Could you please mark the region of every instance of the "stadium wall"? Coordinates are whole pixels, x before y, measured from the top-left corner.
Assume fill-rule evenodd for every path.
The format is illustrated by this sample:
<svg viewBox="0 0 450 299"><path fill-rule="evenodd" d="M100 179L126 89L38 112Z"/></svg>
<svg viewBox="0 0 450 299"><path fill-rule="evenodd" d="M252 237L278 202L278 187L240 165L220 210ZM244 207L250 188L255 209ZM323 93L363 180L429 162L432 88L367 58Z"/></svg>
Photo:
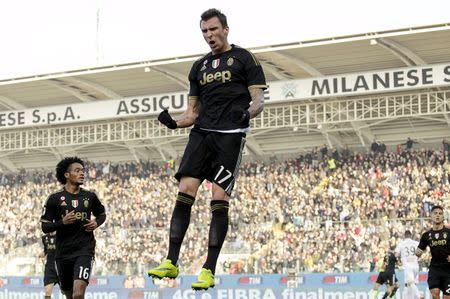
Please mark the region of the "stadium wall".
<svg viewBox="0 0 450 299"><path fill-rule="evenodd" d="M215 288L207 291L194 292L189 285L197 278L194 275L182 276L175 280L165 280L152 282L148 277L139 277L143 287L136 287L129 276L92 277L85 299L161 299L165 298L180 299L259 299L263 298L284 299L370 299L374 282L377 277L377 273L348 273L334 274L302 274L291 276L274 274L270 275L217 275ZM37 299L43 298L43 277L0 277L0 299ZM424 295L425 299L431 299L426 285L427 273L420 273L418 288ZM63 299L58 287L56 287L52 298ZM400 299L404 286L396 293L396 299ZM381 287L377 298L382 298L385 288ZM403 273L399 272L398 276L401 283L403 280Z"/></svg>

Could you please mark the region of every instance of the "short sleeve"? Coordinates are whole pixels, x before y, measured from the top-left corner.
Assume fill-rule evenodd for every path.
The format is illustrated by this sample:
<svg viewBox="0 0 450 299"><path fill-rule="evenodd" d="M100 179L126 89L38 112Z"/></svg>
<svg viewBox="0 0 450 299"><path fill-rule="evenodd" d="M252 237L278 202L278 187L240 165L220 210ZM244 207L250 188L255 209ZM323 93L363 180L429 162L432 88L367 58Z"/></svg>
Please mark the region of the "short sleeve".
<svg viewBox="0 0 450 299"><path fill-rule="evenodd" d="M265 77L262 67L258 59L251 52L247 51L246 52L246 57L245 66L247 86L250 87L255 87L265 89L267 88Z"/></svg>
<svg viewBox="0 0 450 299"><path fill-rule="evenodd" d="M194 97L198 98L200 96L200 92L199 83L197 79L197 71L198 67L197 67L199 62L197 61L196 61L191 68L190 72L188 77L190 86L189 95L189 97Z"/></svg>
<svg viewBox="0 0 450 299"><path fill-rule="evenodd" d="M426 233L422 234L422 235L418 245L418 248L422 250L422 251L426 249L428 242L427 233Z"/></svg>

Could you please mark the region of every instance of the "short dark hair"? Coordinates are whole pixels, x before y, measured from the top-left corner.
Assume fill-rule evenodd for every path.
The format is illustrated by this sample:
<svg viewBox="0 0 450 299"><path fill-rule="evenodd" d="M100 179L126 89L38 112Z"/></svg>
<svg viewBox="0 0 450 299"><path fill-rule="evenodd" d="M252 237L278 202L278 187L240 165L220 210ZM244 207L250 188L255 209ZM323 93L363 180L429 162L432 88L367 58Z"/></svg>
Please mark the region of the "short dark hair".
<svg viewBox="0 0 450 299"><path fill-rule="evenodd" d="M59 162L56 167L56 177L58 181L62 184L66 184L67 180L64 174L67 172L71 164L75 163L79 163L80 164L84 167L84 161L79 158L75 156L73 157L66 157Z"/></svg>
<svg viewBox="0 0 450 299"><path fill-rule="evenodd" d="M405 235L406 238L410 238L412 236L412 232L410 230L406 230L404 235Z"/></svg>
<svg viewBox="0 0 450 299"><path fill-rule="evenodd" d="M437 209L439 209L443 211L444 210L442 206L438 205L436 205L432 207L431 212L432 212Z"/></svg>
<svg viewBox="0 0 450 299"><path fill-rule="evenodd" d="M227 21L227 17L219 10L214 8L211 8L202 13L201 15L200 26L202 21L206 21L214 17L218 17L218 18L221 23L224 29L228 27Z"/></svg>

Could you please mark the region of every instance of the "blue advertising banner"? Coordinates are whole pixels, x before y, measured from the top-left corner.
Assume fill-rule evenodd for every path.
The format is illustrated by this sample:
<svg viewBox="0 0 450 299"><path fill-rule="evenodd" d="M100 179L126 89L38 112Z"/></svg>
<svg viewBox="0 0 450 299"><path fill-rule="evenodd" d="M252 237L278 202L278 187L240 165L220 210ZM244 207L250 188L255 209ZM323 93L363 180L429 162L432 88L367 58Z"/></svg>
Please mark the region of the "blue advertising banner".
<svg viewBox="0 0 450 299"><path fill-rule="evenodd" d="M207 291L194 291L190 288L190 284L197 279L195 275L181 276L177 279L157 280L153 281L147 277L141 276L119 276L95 277L91 278L85 298L90 299L161 299L165 298L178 299L266 299L371 299L372 289L378 273L335 273L331 274L300 274L293 276L275 274L267 275L217 275L216 280L216 287ZM0 277L0 299L40 299L44 297L42 277ZM425 299L431 298L426 283L427 273L420 273L418 286ZM52 298L64 299L56 285ZM398 299L402 298L403 282L395 297ZM382 286L378 294L379 299L383 296L385 290ZM403 280L403 273L399 272L398 277L401 283Z"/></svg>

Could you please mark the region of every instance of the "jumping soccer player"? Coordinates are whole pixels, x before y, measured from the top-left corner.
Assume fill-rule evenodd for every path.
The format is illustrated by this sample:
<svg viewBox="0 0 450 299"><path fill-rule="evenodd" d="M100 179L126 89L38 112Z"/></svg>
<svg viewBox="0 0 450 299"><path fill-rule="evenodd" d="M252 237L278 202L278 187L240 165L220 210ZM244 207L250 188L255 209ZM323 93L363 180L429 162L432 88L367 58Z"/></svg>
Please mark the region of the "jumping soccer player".
<svg viewBox="0 0 450 299"><path fill-rule="evenodd" d="M148 275L156 278L177 277L179 270L177 264L182 243L189 224L191 211L199 186L205 179L213 183L211 206L212 217L210 226L207 257L197 281L192 284L194 290L207 289L214 286L214 276L218 257L227 233L228 221L229 198L232 192L238 172L244 147L246 134L249 130L249 120L262 112L264 105L263 91L266 87L265 77L260 63L251 52L227 42L229 30L226 16L217 9L209 9L201 15L200 26L203 36L212 51L194 63L189 74L190 88L188 109L182 114L174 119L165 109L158 117L159 121L170 129L184 128L194 124L178 171L174 176L179 182L179 190L170 225L169 249L166 261L157 267L148 271Z"/></svg>

